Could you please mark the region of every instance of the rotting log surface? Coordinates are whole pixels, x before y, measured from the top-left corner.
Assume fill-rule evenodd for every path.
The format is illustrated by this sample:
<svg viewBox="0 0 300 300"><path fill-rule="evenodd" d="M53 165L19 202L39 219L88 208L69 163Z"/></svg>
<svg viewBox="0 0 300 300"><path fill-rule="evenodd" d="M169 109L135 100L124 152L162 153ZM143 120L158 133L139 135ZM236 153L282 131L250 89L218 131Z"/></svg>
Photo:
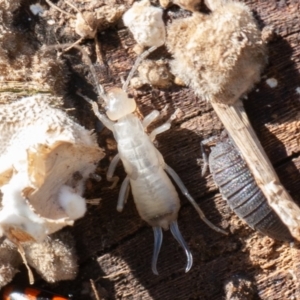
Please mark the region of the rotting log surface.
<svg viewBox="0 0 300 300"><path fill-rule="evenodd" d="M120 182L115 190L104 190L110 184L104 179L99 183L92 181L87 182L87 198L102 198L100 206L89 206L88 213L70 229L75 234L80 265L80 271L76 280L52 286L41 281L39 286L62 293L74 295L74 299L94 299L89 280L93 279L101 299L225 299L224 283L239 277L252 281L255 296L249 295L239 299L300 299L299 281L300 277L300 250L262 236L249 228L235 217L220 196L210 176L203 178L197 160L201 157L199 141L212 135L220 133L222 126L209 104L194 96L190 88L174 86L166 90L147 88L137 92L132 90L142 115L146 115L153 109L161 110L169 103L166 118L178 107L182 113L179 119L175 120L170 130L158 136L157 145L169 165L175 169L210 221L232 233L227 237L213 231L204 224L188 201L181 195L181 208L178 221L182 234L189 245L194 257L194 265L189 273L184 273L185 255L170 233L166 231L158 263L159 277L152 274L150 266L153 248L153 230L138 217L131 195L122 214L115 211ZM282 1L250 1L245 1L253 10L261 26L272 25L277 33L276 37L269 45L269 63L261 81L248 96L244 103L253 127L284 185L296 202L300 205L300 148L300 94L295 91L300 85L300 5L298 0ZM125 28L112 28L99 35L105 66L98 68L99 80L107 87L120 86L120 74L126 76L132 65L136 56L133 51L134 41ZM100 126L88 105L73 92L80 88L82 93L95 98L88 85L83 85L88 70L81 65L80 54L74 51L65 56L73 70L71 92L64 98L66 106L77 108L73 114L82 124L91 129ZM116 146L111 133L104 128L99 134L99 145L105 149L107 156L99 164L98 173L104 178L110 161L116 153ZM264 80L272 77L278 79L278 86L274 88L268 86ZM122 182L125 175L121 163L116 171ZM154 59L160 58L159 51L149 57ZM92 50L94 43L86 42Z"/></svg>

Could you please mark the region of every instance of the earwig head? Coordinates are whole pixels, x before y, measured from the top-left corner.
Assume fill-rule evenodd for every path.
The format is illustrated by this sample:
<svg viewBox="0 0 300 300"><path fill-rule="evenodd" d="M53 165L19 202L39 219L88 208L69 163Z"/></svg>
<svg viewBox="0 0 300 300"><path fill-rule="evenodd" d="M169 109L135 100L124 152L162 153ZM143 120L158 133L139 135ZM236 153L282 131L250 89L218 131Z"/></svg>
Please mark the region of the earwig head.
<svg viewBox="0 0 300 300"><path fill-rule="evenodd" d="M136 108L136 103L134 99L133 98L129 98L126 92L119 88L114 88L108 93L107 97L106 104L106 113L109 119L113 121L115 121L129 114L134 112Z"/></svg>
<svg viewBox="0 0 300 300"><path fill-rule="evenodd" d="M172 234L177 241L184 250L187 257L187 263L186 267L185 272L187 272L191 269L193 262L193 258L188 246L185 241L180 232L178 226L177 221L173 221L170 225L170 229ZM152 270L155 275L158 275L157 267L157 263L158 257L162 243L163 237L162 228L160 227L153 227L154 235L154 249L152 261Z"/></svg>

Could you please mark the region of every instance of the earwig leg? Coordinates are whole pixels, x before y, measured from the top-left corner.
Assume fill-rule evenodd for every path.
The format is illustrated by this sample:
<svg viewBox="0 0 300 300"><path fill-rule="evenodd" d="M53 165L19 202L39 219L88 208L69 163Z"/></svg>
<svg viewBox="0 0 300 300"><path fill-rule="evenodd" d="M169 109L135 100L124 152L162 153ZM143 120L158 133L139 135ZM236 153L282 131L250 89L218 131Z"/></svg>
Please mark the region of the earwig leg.
<svg viewBox="0 0 300 300"><path fill-rule="evenodd" d="M210 144L215 144L217 140L218 142L220 139L220 137L213 136L211 137L206 139L200 142L200 146L202 155L203 163L201 175L203 177L205 176L208 170L209 165L209 161L208 156L205 150L205 148L210 146ZM223 135L223 132L222 133Z"/></svg>
<svg viewBox="0 0 300 300"><path fill-rule="evenodd" d="M187 258L187 263L185 271L186 273L191 269L193 262L193 257L189 248L183 237L180 232L177 221L173 221L170 226L171 233L181 246L184 250L186 254Z"/></svg>
<svg viewBox="0 0 300 300"><path fill-rule="evenodd" d="M154 141L157 135L166 131L170 129L171 125L171 123L169 122L167 122L165 123L160 126L156 128L151 132L150 137L151 141Z"/></svg>
<svg viewBox="0 0 300 300"><path fill-rule="evenodd" d="M160 114L159 111L155 110L154 110L143 119L142 124L145 129L155 120L157 119Z"/></svg>
<svg viewBox="0 0 300 300"><path fill-rule="evenodd" d="M127 199L130 187L129 182L129 176L127 176L122 183L119 194L118 199L117 206L117 210L118 212L122 212Z"/></svg>
<svg viewBox="0 0 300 300"><path fill-rule="evenodd" d="M153 227L154 235L154 248L152 260L152 270L155 275L158 275L157 267L157 263L158 257L161 247L163 238L163 234L162 229L161 227Z"/></svg>
<svg viewBox="0 0 300 300"><path fill-rule="evenodd" d="M113 131L113 127L114 123L110 120L103 114L102 115L99 111L98 104L94 101L85 96L78 92L76 93L83 98L90 104L91 104L93 111L96 116L104 125L106 127L110 130Z"/></svg>
<svg viewBox="0 0 300 300"><path fill-rule="evenodd" d="M182 192L194 207L198 213L201 219L210 227L214 230L216 231L224 234L227 235L227 232L219 228L209 221L205 216L203 212L195 201L189 193L187 189L178 175L172 168L165 164L164 168L166 171L172 178L176 183Z"/></svg>
<svg viewBox="0 0 300 300"><path fill-rule="evenodd" d="M117 165L120 159L120 157L118 153L112 160L110 163L107 173L106 177L107 181L112 182L112 185L108 188L112 189L116 186L119 180L119 177L115 176L113 176L114 173Z"/></svg>
<svg viewBox="0 0 300 300"><path fill-rule="evenodd" d="M208 170L209 164L208 156L204 148L205 146L206 145L202 142L200 142L200 146L202 157L203 163L202 167L201 176L203 177L207 174Z"/></svg>
<svg viewBox="0 0 300 300"><path fill-rule="evenodd" d="M149 54L157 49L157 46L152 46L147 50L142 53L136 60L135 63L132 68L124 84L123 85L122 89L125 91L127 90L129 83L132 78L138 67L141 63Z"/></svg>
<svg viewBox="0 0 300 300"><path fill-rule="evenodd" d="M169 130L171 126L171 122L175 119L177 115L179 110L177 108L176 110L165 123L160 126L152 131L150 135L151 142L152 141L154 141L157 135L165 131Z"/></svg>

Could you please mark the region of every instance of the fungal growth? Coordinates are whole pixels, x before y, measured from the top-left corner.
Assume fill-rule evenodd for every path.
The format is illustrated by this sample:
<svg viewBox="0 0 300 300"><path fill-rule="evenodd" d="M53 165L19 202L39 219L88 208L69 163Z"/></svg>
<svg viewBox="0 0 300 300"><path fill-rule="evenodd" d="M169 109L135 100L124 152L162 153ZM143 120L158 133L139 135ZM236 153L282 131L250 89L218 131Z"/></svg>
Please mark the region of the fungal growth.
<svg viewBox="0 0 300 300"><path fill-rule="evenodd" d="M152 6L149 0L143 0L139 2L135 2L131 8L124 13L123 19L125 26L127 26L132 33L137 43L142 47L156 47L162 46L165 42L165 35L166 35L164 23L162 19L163 10L160 8Z"/></svg>
<svg viewBox="0 0 300 300"><path fill-rule="evenodd" d="M191 87L198 96L211 102L213 107L244 158L257 183L266 197L269 204L289 229L294 237L300 240L300 210L291 197L282 185L273 167L259 141L249 121L240 98L252 88L254 84L260 80L260 74L267 61L267 51L266 44L269 38L269 29L264 32L260 31L250 10L244 3L228 0L206 0L205 3L212 12L208 15L196 12L190 17L183 19L178 19L168 26L166 44L174 59L171 64L171 71L187 85Z"/></svg>
<svg viewBox="0 0 300 300"><path fill-rule="evenodd" d="M166 44L174 59L171 63L171 71L187 85L191 87L197 95L209 101L215 101L226 104L233 104L244 94L252 88L254 84L260 80L260 74L264 67L267 61L266 52L267 54L266 44L261 38L261 33L248 7L243 3L231 1L212 0L205 3L214 8L213 12L209 15L196 12L190 17L183 19L174 20L168 27L167 41ZM216 5L220 2L219 6Z"/></svg>
<svg viewBox="0 0 300 300"><path fill-rule="evenodd" d="M65 112L50 105L51 100L58 101L54 96L38 95L27 97L11 103L1 105L0 116L0 189L2 193L2 206L0 212L0 225L1 233L17 244L24 242L43 241L48 235L57 231L67 225L72 225L75 220L83 216L86 210L85 200L82 196L84 189L84 184L90 173L93 173L99 160L103 157L103 152L98 146L92 133L73 121Z"/></svg>
<svg viewBox="0 0 300 300"><path fill-rule="evenodd" d="M77 257L75 253L75 245L73 238L69 233L64 232L61 232L50 235L45 241L38 243L24 243L24 250L27 260L29 266L33 267L40 276L46 281L52 283L63 280L71 280L75 278L78 268L77 261ZM22 265L22 259L15 244L5 238L0 245L0 289L7 285L13 278L16 273L18 273Z"/></svg>
<svg viewBox="0 0 300 300"><path fill-rule="evenodd" d="M87 39L94 39L96 48L96 54L99 61L102 61L102 56L101 45L97 33L107 29L112 26L116 25L125 11L125 6L116 4L115 1L106 1L107 3L100 1L84 1L78 0L68 1L64 0L56 1L45 0L49 7L39 17L48 23L48 31L50 29L55 35L55 40L51 44L57 44L57 40L64 44L68 41L68 46L65 51L69 50L83 41ZM45 40L43 36L40 36L41 40ZM79 38L75 40L76 34ZM45 44L50 44L47 40Z"/></svg>
<svg viewBox="0 0 300 300"><path fill-rule="evenodd" d="M54 51L43 51L43 49L37 49L37 42L33 33L28 30L21 30L14 25L18 18L14 13L20 5L19 1L0 1L0 8L0 72L1 76L0 85L0 101L7 104L8 98L17 99L21 95L15 96L17 92L22 92L22 95L37 93L50 93L62 95L66 94L66 84L68 76L68 70L63 60L55 55Z"/></svg>
<svg viewBox="0 0 300 300"><path fill-rule="evenodd" d="M98 104L80 94L86 100L91 104L94 112L98 118L106 127L112 131L117 142L119 152L111 162L107 174L107 180L113 183L112 187L116 185L118 181L118 177L112 176L120 159L126 171L127 175L121 186L118 199L117 210L121 212L124 208L130 188L139 214L149 225L153 227L154 235L154 250L152 262L152 269L154 274L158 274L157 267L157 261L162 242L163 236L162 229L167 230L169 227L174 237L185 251L187 258L186 273L190 270L193 262L192 255L178 228L177 219L180 206L178 194L167 174L175 181L182 192L196 209L201 219L210 227L219 232L226 234L225 232L214 225L208 220L188 191L175 171L165 163L161 154L155 147L153 142L157 134L159 134L169 129L171 125L171 119L159 127L153 130L149 136L145 132L146 128L159 117L159 112L155 110L147 116L141 122L133 113L136 108L136 103L133 98L129 98L126 92L126 84L131 78L133 72L131 71L122 89L118 88L113 88L107 95L102 86L96 82L96 87L106 109L106 115L98 111ZM93 78L97 78L95 71L87 55L82 51L83 54L90 67Z"/></svg>
<svg viewBox="0 0 300 300"><path fill-rule="evenodd" d="M143 61L137 69L139 75L131 79L130 84L132 87L137 89L142 87L145 85L150 85L154 87L161 88L168 88L172 83L174 76L170 73L167 61L163 60L152 61L147 59Z"/></svg>
<svg viewBox="0 0 300 300"><path fill-rule="evenodd" d="M75 42L74 45L78 44L85 39L92 39L96 38L97 31L100 32L116 24L122 16L125 10L125 5L118 5L114 3L104 4L103 1L88 1L73 0L72 2L63 0L54 3L49 0L45 0L49 7L49 11L45 10L41 17L49 20L50 15L52 21L50 25L60 34L64 35L66 37L72 38L74 32L81 38ZM60 30L62 18L61 19L62 14L67 23L61 31ZM55 13L51 12L55 11Z"/></svg>
<svg viewBox="0 0 300 300"><path fill-rule="evenodd" d="M210 171L216 184L219 188L223 198L225 199L232 210L252 228L272 238L283 241L292 241L293 239L288 229L268 204L267 200L255 181L246 164L232 142L229 138L223 138L222 141L217 143L216 146L211 148L211 152L209 156L209 165Z"/></svg>

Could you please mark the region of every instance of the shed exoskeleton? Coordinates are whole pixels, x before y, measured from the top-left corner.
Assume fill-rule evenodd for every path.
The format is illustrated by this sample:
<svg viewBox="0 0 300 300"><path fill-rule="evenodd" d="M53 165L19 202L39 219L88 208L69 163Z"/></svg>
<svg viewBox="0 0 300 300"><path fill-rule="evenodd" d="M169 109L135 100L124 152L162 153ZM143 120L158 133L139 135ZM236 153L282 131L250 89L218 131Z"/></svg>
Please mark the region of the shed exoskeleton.
<svg viewBox="0 0 300 300"><path fill-rule="evenodd" d="M99 95L105 102L106 114L101 113L98 108L98 104L80 94L80 95L91 104L94 112L98 118L106 127L112 131L117 142L119 152L111 162L107 174L107 180L113 182L113 187L117 183L118 177L112 177L119 161L121 159L127 175L122 184L118 198L117 211L122 212L127 198L130 186L139 215L144 220L153 227L154 235L154 251L152 261L152 270L154 274L158 274L156 265L163 238L162 229L166 230L170 228L172 234L184 250L187 257L187 263L185 271L188 272L192 266L193 258L187 244L180 233L177 222L178 212L180 208L180 203L178 195L175 188L167 174L176 182L181 191L193 205L202 220L213 229L224 234L228 234L226 232L217 227L208 220L198 205L189 193L185 186L175 171L165 163L162 155L153 144L156 135L161 133L169 129L171 125L171 119L162 125L152 131L150 135L146 134L145 130L159 115L158 110L153 111L141 121L133 113L136 108L136 103L133 98L129 98L126 92L129 81L136 70L138 63L150 52L157 47L152 47L138 58L127 79L122 88L113 88L110 92L106 94L102 86L96 81L97 90ZM94 78L96 80L96 73L87 55L82 51L89 65Z"/></svg>
<svg viewBox="0 0 300 300"><path fill-rule="evenodd" d="M209 157L208 162L211 174L223 197L233 211L253 229L257 230L263 234L275 239L282 241L292 241L293 237L287 227L269 205L267 200L255 181L244 160L230 138L224 138L213 147L211 147L211 151Z"/></svg>

